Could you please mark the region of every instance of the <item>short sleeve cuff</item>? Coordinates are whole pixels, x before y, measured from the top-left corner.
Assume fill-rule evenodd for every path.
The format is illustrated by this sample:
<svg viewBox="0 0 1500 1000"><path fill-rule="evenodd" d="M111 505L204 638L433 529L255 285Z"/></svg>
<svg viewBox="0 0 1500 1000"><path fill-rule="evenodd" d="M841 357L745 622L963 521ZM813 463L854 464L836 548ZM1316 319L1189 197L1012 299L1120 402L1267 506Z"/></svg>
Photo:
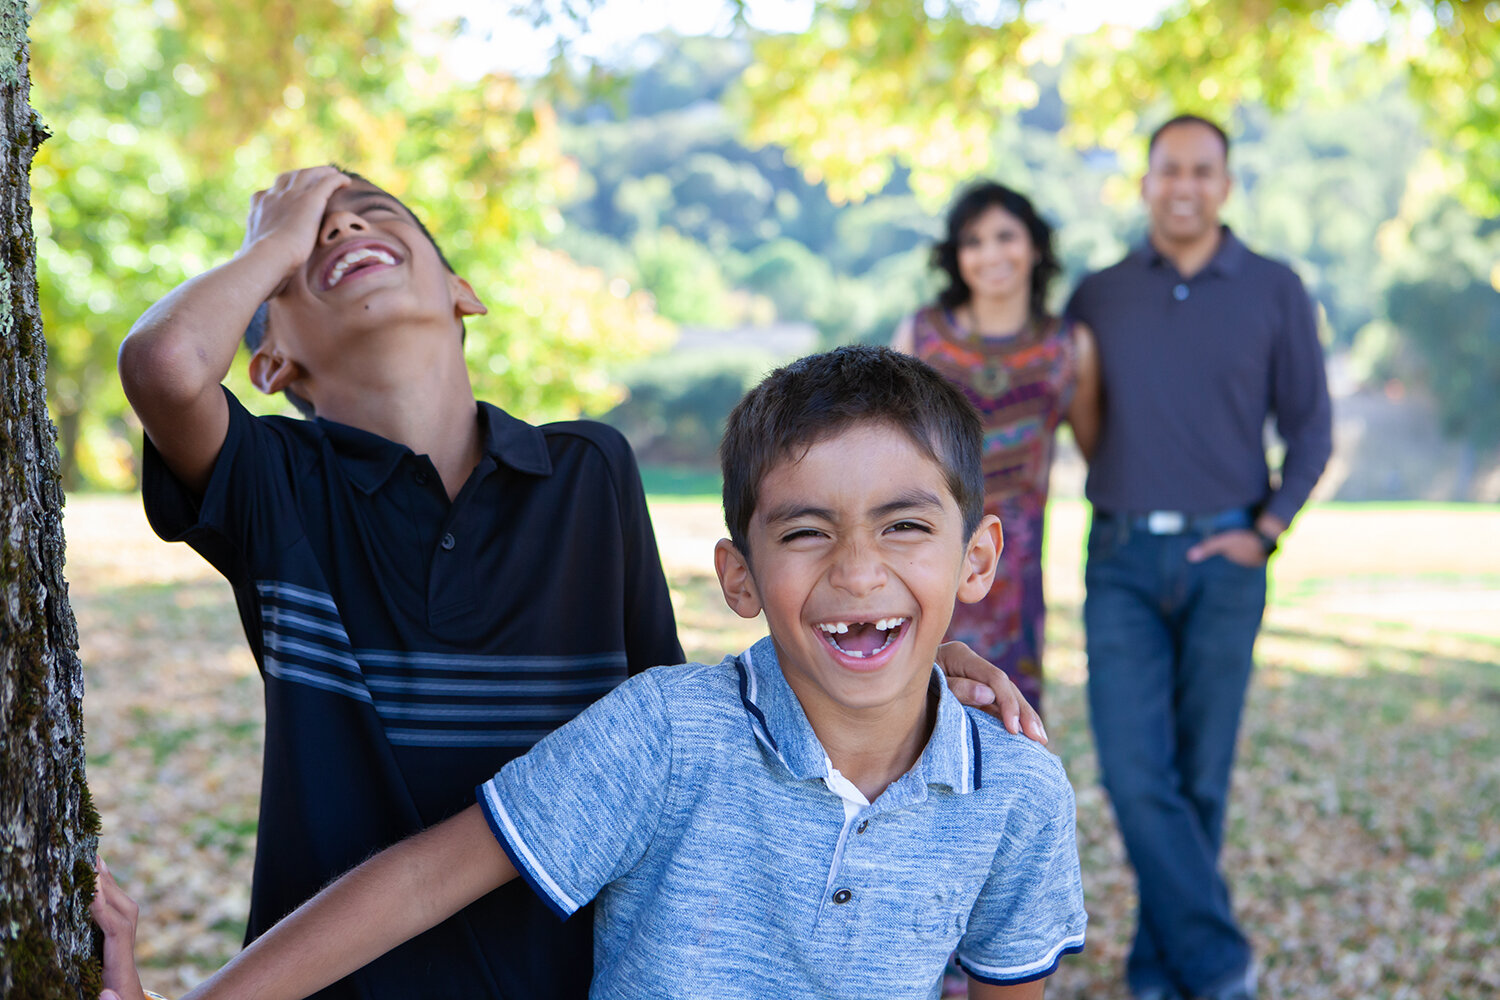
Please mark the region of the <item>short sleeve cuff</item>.
<svg viewBox="0 0 1500 1000"><path fill-rule="evenodd" d="M565 920L588 902L578 901L566 892L542 866L535 850L529 845L503 800L496 777L477 787L477 800L494 836L519 874L550 909Z"/></svg>
<svg viewBox="0 0 1500 1000"><path fill-rule="evenodd" d="M227 387L220 387L226 398L229 413L225 437L202 497L197 497L175 477L147 434L143 439L142 493L148 522L159 537L168 542L183 541L198 529L219 527L222 522L225 499L232 487L230 481L233 463L254 419Z"/></svg>
<svg viewBox="0 0 1500 1000"><path fill-rule="evenodd" d="M1046 954L1034 961L1016 965L992 965L980 962L960 953L957 958L960 965L968 975L981 982L992 985L1018 985L1046 978L1054 972L1063 956L1081 952L1084 947L1085 934L1081 930L1064 938L1053 946Z"/></svg>

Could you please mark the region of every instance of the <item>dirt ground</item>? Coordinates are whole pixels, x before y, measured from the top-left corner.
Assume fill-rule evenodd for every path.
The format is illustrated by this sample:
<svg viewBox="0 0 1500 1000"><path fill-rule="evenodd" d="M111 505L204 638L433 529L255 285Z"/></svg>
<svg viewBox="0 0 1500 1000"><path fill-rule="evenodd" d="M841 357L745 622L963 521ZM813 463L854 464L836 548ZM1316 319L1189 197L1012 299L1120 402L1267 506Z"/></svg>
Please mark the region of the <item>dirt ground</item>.
<svg viewBox="0 0 1500 1000"><path fill-rule="evenodd" d="M1334 507L1312 508L1300 519L1274 567L1274 596L1258 651L1260 665L1247 709L1224 861L1241 915L1260 956L1264 995L1273 998L1468 998L1500 996L1500 511L1489 508ZM73 497L67 510L70 594L78 617L86 676L90 784L105 821L102 853L143 907L140 948L147 986L177 996L234 953L243 930L256 825L262 730L261 688L226 584L190 550L155 540L134 497ZM1048 987L1050 998L1124 999L1119 977L1134 907L1132 880L1098 781L1086 717L1081 629L1083 504L1063 501L1052 508L1047 565L1049 596L1049 732L1078 793L1079 842L1091 921L1087 951L1065 962ZM759 625L740 621L724 607L710 576L711 546L723 531L716 505L662 500L653 509L686 649L693 658L715 658L756 638Z"/></svg>

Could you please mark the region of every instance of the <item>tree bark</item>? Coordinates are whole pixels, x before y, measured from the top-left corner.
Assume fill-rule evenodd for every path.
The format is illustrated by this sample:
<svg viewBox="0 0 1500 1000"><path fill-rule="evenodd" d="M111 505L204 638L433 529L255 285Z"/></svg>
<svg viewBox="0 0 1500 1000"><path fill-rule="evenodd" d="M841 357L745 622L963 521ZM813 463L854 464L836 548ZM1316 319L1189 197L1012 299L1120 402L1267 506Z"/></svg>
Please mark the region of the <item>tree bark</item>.
<svg viewBox="0 0 1500 1000"><path fill-rule="evenodd" d="M26 0L0 0L0 255L5 259L0 281L0 996L21 1000L96 997L100 987L89 914L98 823L85 783L81 669L77 654L77 631L63 576L62 493L54 431L47 415L44 378L46 353L37 296L29 176L34 150L48 134L29 104Z"/></svg>

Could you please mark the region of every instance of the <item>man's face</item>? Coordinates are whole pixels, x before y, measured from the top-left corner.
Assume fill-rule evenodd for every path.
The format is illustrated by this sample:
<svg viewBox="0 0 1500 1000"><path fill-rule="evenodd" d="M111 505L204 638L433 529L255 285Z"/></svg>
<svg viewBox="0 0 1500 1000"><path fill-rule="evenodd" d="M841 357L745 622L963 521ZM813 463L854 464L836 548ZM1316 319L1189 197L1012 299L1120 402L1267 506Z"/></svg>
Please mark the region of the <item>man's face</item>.
<svg viewBox="0 0 1500 1000"><path fill-rule="evenodd" d="M1151 152L1148 170L1142 182L1142 193L1150 218L1152 236L1157 242L1172 245L1190 244L1207 238L1218 230L1220 209L1229 194L1230 184L1223 142L1211 128L1195 122L1185 122L1168 128L1160 134Z"/></svg>
<svg viewBox="0 0 1500 1000"><path fill-rule="evenodd" d="M316 364L324 353L340 352L372 329L420 324L451 332L458 343L459 316L482 310L477 301L466 303L467 286L444 266L436 249L411 214L396 198L366 182L357 180L332 194L323 216L316 241L306 261L270 301L270 328L306 360Z"/></svg>
<svg viewBox="0 0 1500 1000"><path fill-rule="evenodd" d="M948 488L943 470L900 430L886 423L864 422L812 445L802 457L777 464L764 478L746 539L754 558L748 603L737 603L725 571L725 561L739 559L728 540L720 542L719 570L731 606L746 618L763 609L785 675L815 726L831 712L845 718L924 698L936 649L951 619L955 597L973 602L984 595L992 578L999 531L990 517L973 537L991 539L987 555L964 534L961 514Z"/></svg>

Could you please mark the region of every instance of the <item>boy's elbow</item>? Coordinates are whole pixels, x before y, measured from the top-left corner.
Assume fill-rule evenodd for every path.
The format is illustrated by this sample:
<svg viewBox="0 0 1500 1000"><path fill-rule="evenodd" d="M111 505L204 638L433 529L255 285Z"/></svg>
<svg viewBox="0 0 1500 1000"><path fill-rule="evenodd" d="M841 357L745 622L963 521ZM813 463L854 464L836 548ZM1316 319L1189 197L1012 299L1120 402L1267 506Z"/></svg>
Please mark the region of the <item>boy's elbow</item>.
<svg viewBox="0 0 1500 1000"><path fill-rule="evenodd" d="M200 347L187 338L173 335L171 331L136 325L121 343L117 358L118 372L127 398L139 414L143 407L187 407L201 398L205 390L221 381L209 372Z"/></svg>

